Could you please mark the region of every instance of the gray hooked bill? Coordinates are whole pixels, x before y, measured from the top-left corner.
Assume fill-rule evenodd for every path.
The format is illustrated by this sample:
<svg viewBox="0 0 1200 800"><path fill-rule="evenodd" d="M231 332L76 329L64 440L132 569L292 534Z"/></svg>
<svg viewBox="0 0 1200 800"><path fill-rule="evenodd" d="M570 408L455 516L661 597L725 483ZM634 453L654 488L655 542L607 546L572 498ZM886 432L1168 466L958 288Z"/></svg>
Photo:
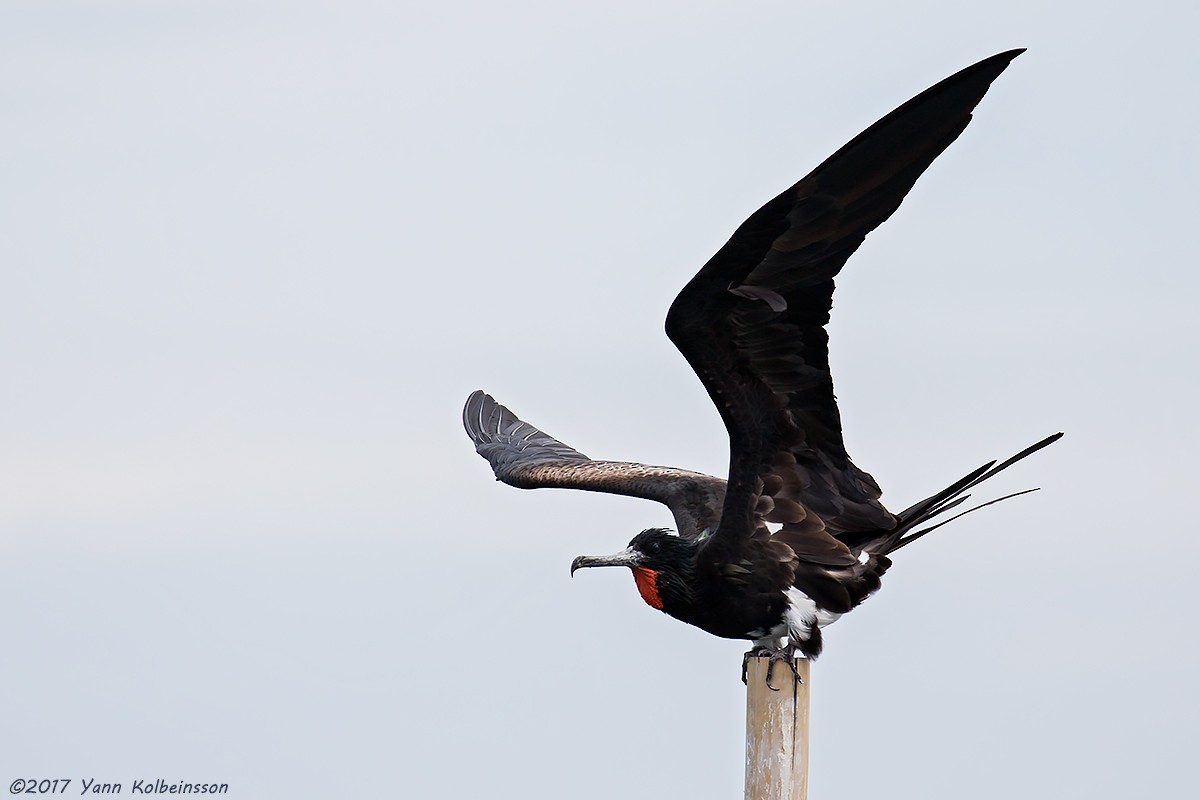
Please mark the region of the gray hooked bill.
<svg viewBox="0 0 1200 800"><path fill-rule="evenodd" d="M572 577L577 569L592 567L617 566L635 567L641 565L645 558L644 554L632 548L627 548L623 551L607 556L580 556L574 559L571 565L571 571Z"/></svg>

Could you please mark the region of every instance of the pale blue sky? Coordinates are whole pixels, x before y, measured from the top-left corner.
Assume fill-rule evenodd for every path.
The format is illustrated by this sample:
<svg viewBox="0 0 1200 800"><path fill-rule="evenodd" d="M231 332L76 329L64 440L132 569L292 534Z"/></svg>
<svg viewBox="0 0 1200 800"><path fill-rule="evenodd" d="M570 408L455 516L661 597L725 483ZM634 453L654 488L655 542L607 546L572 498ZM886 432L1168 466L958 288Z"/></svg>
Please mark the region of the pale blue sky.
<svg viewBox="0 0 1200 800"><path fill-rule="evenodd" d="M726 438L703 390L661 331L672 296L749 213L892 107L960 68L1003 49L1030 47L994 85L969 128L847 266L834 301L832 360L850 451L899 509L979 464L1061 429L1065 440L995 482L996 494L1038 484L1045 490L956 523L901 554L881 593L826 633L827 652L814 667L813 797L1129 798L1187 793L1200 704L1194 598L1197 357L1198 11L1183 3L610 2L586 8L564 3L7 2L0 10L0 323L5 390L0 417L0 719L0 786L24 777L227 781L235 798L408 797L730 798L742 791L742 643L718 640L647 609L621 570L567 577L575 554L616 550L642 527L670 524L666 509L617 497L515 490L495 483L459 427L467 392L482 387L535 424L588 454L723 472Z"/></svg>

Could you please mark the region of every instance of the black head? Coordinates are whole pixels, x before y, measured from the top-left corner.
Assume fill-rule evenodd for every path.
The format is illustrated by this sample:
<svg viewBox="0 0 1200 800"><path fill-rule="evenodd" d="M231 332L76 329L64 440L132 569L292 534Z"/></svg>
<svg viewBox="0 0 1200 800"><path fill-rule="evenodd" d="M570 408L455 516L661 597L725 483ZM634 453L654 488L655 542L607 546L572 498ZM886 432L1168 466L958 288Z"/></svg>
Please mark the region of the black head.
<svg viewBox="0 0 1200 800"><path fill-rule="evenodd" d="M650 606L682 619L681 610L693 606L692 567L696 546L694 542L669 533L664 529L647 529L635 536L625 550L611 556L603 557L580 556L573 561L571 571L584 567L613 566L626 566L631 568L639 593Z"/></svg>
<svg viewBox="0 0 1200 800"><path fill-rule="evenodd" d="M580 556L573 561L571 571L586 567L613 566L623 566L663 572L679 571L689 565L696 549L694 543L660 528L652 528L643 531L633 538L626 549L618 553L606 557Z"/></svg>
<svg viewBox="0 0 1200 800"><path fill-rule="evenodd" d="M641 532L630 541L628 549L642 554L646 562L642 566L660 571L680 567L684 564L690 562L695 552L695 544L662 528L651 528Z"/></svg>

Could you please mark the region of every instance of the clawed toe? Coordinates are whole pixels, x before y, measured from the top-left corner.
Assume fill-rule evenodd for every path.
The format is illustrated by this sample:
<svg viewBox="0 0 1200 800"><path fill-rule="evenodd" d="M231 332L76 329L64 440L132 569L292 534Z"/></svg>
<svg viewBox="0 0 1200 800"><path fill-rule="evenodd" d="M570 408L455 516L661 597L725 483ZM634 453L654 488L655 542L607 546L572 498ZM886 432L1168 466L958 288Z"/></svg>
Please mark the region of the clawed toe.
<svg viewBox="0 0 1200 800"><path fill-rule="evenodd" d="M755 647L744 654L742 665L742 680L743 684L748 684L748 666L750 658L768 656L768 666L765 681L768 688L773 691L781 690L770 682L776 662L785 661L788 665L797 684L803 684L804 682L798 669L794 655L794 649L790 647L775 649L764 647Z"/></svg>

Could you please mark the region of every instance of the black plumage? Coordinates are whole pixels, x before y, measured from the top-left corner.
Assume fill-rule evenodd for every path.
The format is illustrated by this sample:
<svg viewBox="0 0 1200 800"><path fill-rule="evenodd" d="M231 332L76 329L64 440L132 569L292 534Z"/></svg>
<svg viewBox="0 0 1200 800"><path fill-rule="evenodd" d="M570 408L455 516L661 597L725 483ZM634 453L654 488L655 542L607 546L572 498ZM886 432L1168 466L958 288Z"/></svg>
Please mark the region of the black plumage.
<svg viewBox="0 0 1200 800"><path fill-rule="evenodd" d="M964 130L991 83L1022 50L1013 50L988 58L931 87L872 125L806 176L751 215L682 290L667 313L666 333L692 366L721 414L731 440L728 480L680 469L591 459L524 422L483 392L472 393L464 410L465 428L500 480L521 488L554 487L593 490L645 498L666 504L674 516L679 536L655 528L640 533L623 552L606 558L579 557L571 568L620 565L633 569L639 591L652 606L718 636L751 639L762 652L819 654L822 626L855 607L879 587L891 553L932 529L919 526L959 505L973 486L1060 437L1052 435L997 466L993 461L897 515L881 505L879 486L846 453L829 367L826 330L836 275L867 234L892 214L923 171Z"/></svg>

